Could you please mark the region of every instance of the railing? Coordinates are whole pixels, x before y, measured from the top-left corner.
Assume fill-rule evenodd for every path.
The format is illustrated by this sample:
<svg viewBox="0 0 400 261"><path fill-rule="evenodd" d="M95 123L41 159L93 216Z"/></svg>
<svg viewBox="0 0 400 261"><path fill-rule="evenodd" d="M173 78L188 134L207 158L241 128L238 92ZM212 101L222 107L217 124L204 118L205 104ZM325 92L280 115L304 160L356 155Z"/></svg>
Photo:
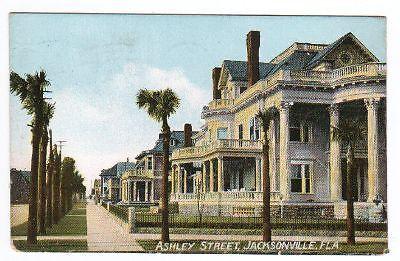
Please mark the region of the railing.
<svg viewBox="0 0 400 261"><path fill-rule="evenodd" d="M196 146L185 148L176 149L172 154L172 159L191 157L201 157L213 151L218 150L233 150L231 151L238 150L262 150L262 145L261 141L246 140L230 139L220 139L218 140L211 141L202 146Z"/></svg>
<svg viewBox="0 0 400 261"><path fill-rule="evenodd" d="M209 103L208 108L212 110L217 110L226 108L233 104L233 100L231 99L216 99L218 100L213 100Z"/></svg>
<svg viewBox="0 0 400 261"><path fill-rule="evenodd" d="M171 201L177 201L181 202L184 201L229 201L229 202L233 201L237 202L240 201L245 201L262 202L262 192L248 191L236 191L238 192L230 191L225 191L223 192L214 192L198 193L200 194L194 193L179 193L171 194ZM270 200L278 202L280 198L279 196L279 192L271 192Z"/></svg>
<svg viewBox="0 0 400 261"><path fill-rule="evenodd" d="M208 106L203 107L203 113L206 113L210 111L223 109L229 109L233 106L241 103L258 92L265 88L268 89L280 84L283 84L293 82L301 82L313 84L319 84L324 88L329 87L338 82L356 77L360 77L361 80L370 77L386 76L386 63L367 63L365 64L353 65L329 71L299 70L279 70L267 78L262 84L258 83L245 91L235 100L229 99L224 99L211 101Z"/></svg>

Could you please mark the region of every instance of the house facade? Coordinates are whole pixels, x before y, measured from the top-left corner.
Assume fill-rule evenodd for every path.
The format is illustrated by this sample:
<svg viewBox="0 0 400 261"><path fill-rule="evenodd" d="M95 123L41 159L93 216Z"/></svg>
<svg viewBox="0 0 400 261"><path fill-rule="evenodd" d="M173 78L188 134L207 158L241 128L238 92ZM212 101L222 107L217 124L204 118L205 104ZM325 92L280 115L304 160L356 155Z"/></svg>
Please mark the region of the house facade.
<svg viewBox="0 0 400 261"><path fill-rule="evenodd" d="M277 108L279 113L271 123L268 135L270 142L269 159L272 211L278 213L281 208L295 216L306 210L312 210L316 215L343 218L345 214L346 160L346 148L341 142L332 138L331 127L337 127L340 122L355 116L364 117L368 131L366 142L357 143L355 152L357 175L354 179L356 218L368 215L369 208L376 199L386 201L386 64L381 62L350 32L330 44L294 43L269 62L259 62L260 32L252 31L247 34L247 61L223 61L222 66L212 69L213 99L203 109L201 117L205 122L200 131L193 136L193 146L177 149L172 154L172 185L171 202L177 202L181 213L196 213L200 201L204 213L211 215L255 215L261 213L262 195L262 127L255 115L260 111L272 107Z"/></svg>
<svg viewBox="0 0 400 261"><path fill-rule="evenodd" d="M125 162L119 162L115 164L115 165L108 169L103 169L100 174L101 188L101 199L106 200L110 200L114 202L117 202L121 200L121 179L122 175L125 171L135 169L135 163L129 161L129 157Z"/></svg>
<svg viewBox="0 0 400 261"><path fill-rule="evenodd" d="M122 194L122 204L147 203L158 203L161 195L163 152L163 144L162 133L160 133L155 145L152 149L143 151L136 157L136 165L134 170L126 171L123 175L121 180ZM185 147L191 140L192 134L197 132L192 132L192 128L190 124L185 124L184 131L171 131L170 146L170 156L176 149Z"/></svg>

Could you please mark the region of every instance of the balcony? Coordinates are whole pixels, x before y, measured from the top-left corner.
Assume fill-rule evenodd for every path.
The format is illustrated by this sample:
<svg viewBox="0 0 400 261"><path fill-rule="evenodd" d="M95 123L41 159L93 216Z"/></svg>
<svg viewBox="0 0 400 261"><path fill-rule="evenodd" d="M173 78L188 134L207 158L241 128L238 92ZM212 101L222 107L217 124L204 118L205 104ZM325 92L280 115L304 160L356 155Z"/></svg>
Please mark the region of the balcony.
<svg viewBox="0 0 400 261"><path fill-rule="evenodd" d="M333 87L335 84L345 82L348 80L355 81L356 79L365 80L369 78L386 78L386 63L366 63L368 64L353 65L336 69L331 71L296 70L280 70L267 78L266 87L269 88L281 83L285 84L302 82L306 84L312 84L326 88L327 87Z"/></svg>
<svg viewBox="0 0 400 261"><path fill-rule="evenodd" d="M202 201L211 202L215 201L220 202L262 202L262 192L250 191L242 191L238 192L228 191L222 192L216 192L198 193L200 194L192 193L179 193L171 194L171 201L186 202L191 202ZM271 198L270 196L271 201L278 202L280 201L280 196L279 192L271 192Z"/></svg>
<svg viewBox="0 0 400 261"><path fill-rule="evenodd" d="M198 146L176 149L172 154L172 160L178 159L201 158L211 153L216 152L221 152L225 151L232 152L261 152L262 148L262 144L261 141L246 140L228 139L219 139L221 140L216 140L208 142L202 146Z"/></svg>
<svg viewBox="0 0 400 261"><path fill-rule="evenodd" d="M365 64L353 65L328 71L302 70L277 70L274 74L270 75L264 80L260 81L250 88L243 92L240 96L235 99L221 99L211 101L208 105L203 107L202 118L204 118L215 113L230 113L235 107L239 106L247 100L259 94L265 90L272 89L280 85L290 84L310 86L317 88L333 88L338 85L359 81L374 80L382 80L386 79L386 63L367 63Z"/></svg>

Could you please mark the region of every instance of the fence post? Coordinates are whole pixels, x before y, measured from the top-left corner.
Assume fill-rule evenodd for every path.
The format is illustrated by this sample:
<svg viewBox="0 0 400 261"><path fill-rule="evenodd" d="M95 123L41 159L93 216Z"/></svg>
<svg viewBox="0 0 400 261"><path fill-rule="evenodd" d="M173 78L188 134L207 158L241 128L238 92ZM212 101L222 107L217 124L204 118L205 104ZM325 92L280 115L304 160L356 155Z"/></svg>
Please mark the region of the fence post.
<svg viewBox="0 0 400 261"><path fill-rule="evenodd" d="M110 206L111 202L107 202L107 211L110 211Z"/></svg>
<svg viewBox="0 0 400 261"><path fill-rule="evenodd" d="M136 216L135 207L129 207L128 210L128 225L129 233L135 233L136 231Z"/></svg>

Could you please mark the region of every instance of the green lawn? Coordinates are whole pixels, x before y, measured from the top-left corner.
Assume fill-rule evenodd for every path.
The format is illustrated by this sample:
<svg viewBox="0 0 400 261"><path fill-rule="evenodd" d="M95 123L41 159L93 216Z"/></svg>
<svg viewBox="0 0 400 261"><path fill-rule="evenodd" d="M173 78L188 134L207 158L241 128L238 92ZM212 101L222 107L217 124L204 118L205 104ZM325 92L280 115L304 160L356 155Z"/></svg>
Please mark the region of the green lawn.
<svg viewBox="0 0 400 261"><path fill-rule="evenodd" d="M86 240L39 240L36 245L27 245L25 240L14 240L13 243L16 250L27 252L80 252L87 251L87 244Z"/></svg>
<svg viewBox="0 0 400 261"><path fill-rule="evenodd" d="M185 242L188 243L194 243L193 249L184 251L180 250L169 250L155 251L159 242L158 240L139 240L138 243L143 247L146 252L155 252L178 253L247 253L278 254L279 251L266 248L262 250L247 250L248 241L232 241L231 243L238 243L238 248L233 247L231 250L223 249L216 247L219 243L220 246L227 241L177 241L171 242L172 244ZM339 243L338 248L330 246L321 248L321 242L315 242L315 249L309 250L281 250L280 254L380 254L387 253L387 243L358 243L352 247L344 243ZM202 242L207 242L203 246ZM305 243L308 247L309 242ZM275 245L278 241L274 241ZM205 248L205 245L210 246ZM254 241L252 242L259 243Z"/></svg>
<svg viewBox="0 0 400 261"><path fill-rule="evenodd" d="M86 205L79 203L75 205L74 204L74 208L56 224L53 225L51 229L47 228L46 235L87 235L86 209L81 209ZM11 227L11 236L25 236L27 231L27 222L26 222L16 226Z"/></svg>

